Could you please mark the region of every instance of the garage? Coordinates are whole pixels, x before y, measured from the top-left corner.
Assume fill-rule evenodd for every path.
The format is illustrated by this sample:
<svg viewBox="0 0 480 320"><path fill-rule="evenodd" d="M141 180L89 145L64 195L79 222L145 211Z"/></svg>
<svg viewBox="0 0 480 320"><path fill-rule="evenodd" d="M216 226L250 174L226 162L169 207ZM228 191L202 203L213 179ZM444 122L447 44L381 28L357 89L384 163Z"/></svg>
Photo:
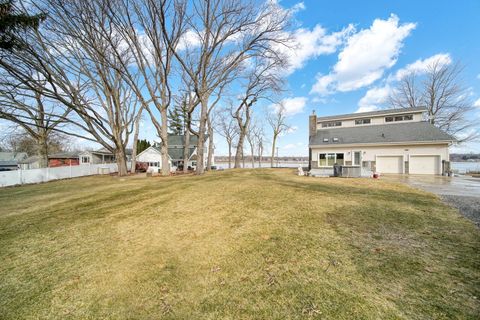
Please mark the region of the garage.
<svg viewBox="0 0 480 320"><path fill-rule="evenodd" d="M380 173L389 174L387 173L397 174L401 174L404 172L403 167L403 156L391 155L393 156L377 156L376 159L376 171Z"/></svg>
<svg viewBox="0 0 480 320"><path fill-rule="evenodd" d="M438 155L411 155L409 161L409 174L432 174L436 175L441 173L440 156Z"/></svg>

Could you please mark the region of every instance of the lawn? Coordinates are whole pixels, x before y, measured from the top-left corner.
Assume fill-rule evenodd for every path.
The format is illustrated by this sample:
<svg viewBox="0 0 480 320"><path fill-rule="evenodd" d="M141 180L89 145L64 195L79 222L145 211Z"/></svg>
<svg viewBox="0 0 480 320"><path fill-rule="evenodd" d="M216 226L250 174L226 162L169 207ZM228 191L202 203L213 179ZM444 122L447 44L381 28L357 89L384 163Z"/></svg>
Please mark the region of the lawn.
<svg viewBox="0 0 480 320"><path fill-rule="evenodd" d="M216 172L199 177L187 176L161 178L96 176L0 190L0 319L36 318L69 319L127 318L132 319L281 319L301 318L348 319L478 319L480 315L480 230L454 210L442 204L436 196L402 185L379 180L296 177L290 169L279 170L263 169Z"/></svg>

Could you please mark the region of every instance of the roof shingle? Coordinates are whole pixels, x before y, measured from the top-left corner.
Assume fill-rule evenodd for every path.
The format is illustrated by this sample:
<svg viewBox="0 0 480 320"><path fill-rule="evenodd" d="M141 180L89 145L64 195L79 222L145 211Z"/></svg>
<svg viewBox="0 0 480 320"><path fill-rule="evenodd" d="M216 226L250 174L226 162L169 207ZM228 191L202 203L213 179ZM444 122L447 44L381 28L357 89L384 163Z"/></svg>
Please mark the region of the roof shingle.
<svg viewBox="0 0 480 320"><path fill-rule="evenodd" d="M456 141L453 137L427 122L420 122L398 123L380 125L372 125L357 127L351 127L337 128L317 130L316 135L310 138L309 145L327 145L350 144L377 143L419 142L450 141ZM334 142L334 137L339 140Z"/></svg>

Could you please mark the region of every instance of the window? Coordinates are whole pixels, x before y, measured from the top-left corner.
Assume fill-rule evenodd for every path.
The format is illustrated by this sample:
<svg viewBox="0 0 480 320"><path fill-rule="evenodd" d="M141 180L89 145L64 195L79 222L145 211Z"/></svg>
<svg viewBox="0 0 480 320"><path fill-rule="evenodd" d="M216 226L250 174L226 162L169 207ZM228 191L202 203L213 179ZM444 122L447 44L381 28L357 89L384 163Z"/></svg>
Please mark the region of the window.
<svg viewBox="0 0 480 320"><path fill-rule="evenodd" d="M333 140L333 142L337 142L340 140L338 138L334 137Z"/></svg>
<svg viewBox="0 0 480 320"><path fill-rule="evenodd" d="M82 156L81 158L81 162L84 163L88 163L90 162L90 158L87 156Z"/></svg>
<svg viewBox="0 0 480 320"><path fill-rule="evenodd" d="M328 138L324 138L323 141L324 142L328 142L330 140Z"/></svg>
<svg viewBox="0 0 480 320"><path fill-rule="evenodd" d="M337 153L336 156L336 163L339 165L344 165L344 154L342 153Z"/></svg>
<svg viewBox="0 0 480 320"><path fill-rule="evenodd" d="M393 117L385 117L385 122L391 122L396 121L394 122L400 121L404 121L413 120L413 115L410 114L410 115L397 116Z"/></svg>
<svg viewBox="0 0 480 320"><path fill-rule="evenodd" d="M355 151L354 154L353 165L358 166L360 165L361 159L361 152L359 151Z"/></svg>
<svg viewBox="0 0 480 320"><path fill-rule="evenodd" d="M371 119L359 119L355 120L355 125L369 124L371 123Z"/></svg>
<svg viewBox="0 0 480 320"><path fill-rule="evenodd" d="M339 165L344 165L344 154L342 153L320 153L319 156L319 166L322 167L332 167L335 163Z"/></svg>
<svg viewBox="0 0 480 320"><path fill-rule="evenodd" d="M329 127L333 127L342 126L342 122L340 121L333 121L331 122L323 122L322 125L323 128Z"/></svg>

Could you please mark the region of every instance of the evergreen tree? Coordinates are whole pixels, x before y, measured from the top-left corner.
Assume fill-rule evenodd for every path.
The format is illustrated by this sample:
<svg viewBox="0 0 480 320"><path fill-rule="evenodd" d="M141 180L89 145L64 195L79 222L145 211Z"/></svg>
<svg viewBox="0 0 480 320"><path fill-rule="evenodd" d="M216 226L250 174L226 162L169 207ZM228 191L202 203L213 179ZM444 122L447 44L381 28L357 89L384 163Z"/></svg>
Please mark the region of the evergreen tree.
<svg viewBox="0 0 480 320"><path fill-rule="evenodd" d="M182 97L181 101L175 104L173 110L169 110L169 129L171 134L178 135L184 135L186 128L187 110L187 106L186 97Z"/></svg>
<svg viewBox="0 0 480 320"><path fill-rule="evenodd" d="M150 142L145 139L139 139L137 143L137 155L145 150L151 146Z"/></svg>
<svg viewBox="0 0 480 320"><path fill-rule="evenodd" d="M38 28L40 22L46 18L45 14L29 15L19 10L14 4L14 0L0 0L0 49L10 50L16 47L21 47L21 42L18 38L18 32L30 28Z"/></svg>

